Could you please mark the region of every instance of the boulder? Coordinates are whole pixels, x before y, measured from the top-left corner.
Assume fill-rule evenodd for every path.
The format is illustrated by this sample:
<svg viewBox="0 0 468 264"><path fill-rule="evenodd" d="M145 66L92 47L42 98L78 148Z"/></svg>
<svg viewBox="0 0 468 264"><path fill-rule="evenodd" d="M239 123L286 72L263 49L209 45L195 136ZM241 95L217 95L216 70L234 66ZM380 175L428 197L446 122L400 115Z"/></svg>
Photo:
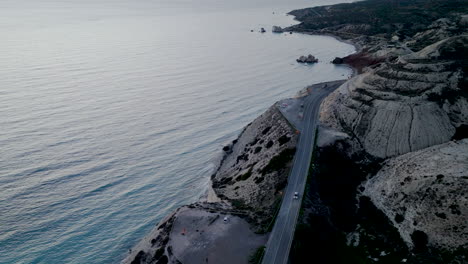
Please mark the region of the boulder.
<svg viewBox="0 0 468 264"><path fill-rule="evenodd" d="M331 62L334 64L343 64L344 62L343 58L335 57L335 59Z"/></svg>
<svg viewBox="0 0 468 264"><path fill-rule="evenodd" d="M377 175L366 182L364 195L369 196L374 204L384 213L398 230L402 238L410 247L427 246L449 250L453 250L468 245L468 226L466 220L468 216L468 199L466 195L468 191L468 139L464 139L430 147L416 152L409 153L387 161ZM415 238L419 234L427 237L426 245L419 245Z"/></svg>
<svg viewBox="0 0 468 264"><path fill-rule="evenodd" d="M281 27L277 26L273 26L272 28L272 32L277 33L283 33L283 29Z"/></svg>
<svg viewBox="0 0 468 264"><path fill-rule="evenodd" d="M305 56L300 56L296 61L300 63L317 63L318 61L319 60L312 55L310 53L307 57Z"/></svg>

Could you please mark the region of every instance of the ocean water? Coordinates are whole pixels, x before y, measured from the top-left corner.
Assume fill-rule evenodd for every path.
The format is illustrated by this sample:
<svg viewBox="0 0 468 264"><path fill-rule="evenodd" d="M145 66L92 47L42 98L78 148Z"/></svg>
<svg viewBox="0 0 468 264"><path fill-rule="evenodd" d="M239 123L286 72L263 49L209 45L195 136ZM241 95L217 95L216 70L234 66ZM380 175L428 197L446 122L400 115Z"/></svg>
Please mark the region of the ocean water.
<svg viewBox="0 0 468 264"><path fill-rule="evenodd" d="M303 87L315 83L345 78L351 73L350 69L328 63L335 57L352 53L354 48L329 37L289 34L257 33L261 26L270 31L272 25L288 26L296 22L286 12L297 8L341 2L320 0L240 0L233 1L209 0L138 0L1 0L0 5L0 178L0 263L118 263L132 247L166 215L180 205L194 202L205 192L224 145L235 138L242 128L279 99L292 96ZM298 65L295 58L310 53L318 57L322 63L314 65Z"/></svg>

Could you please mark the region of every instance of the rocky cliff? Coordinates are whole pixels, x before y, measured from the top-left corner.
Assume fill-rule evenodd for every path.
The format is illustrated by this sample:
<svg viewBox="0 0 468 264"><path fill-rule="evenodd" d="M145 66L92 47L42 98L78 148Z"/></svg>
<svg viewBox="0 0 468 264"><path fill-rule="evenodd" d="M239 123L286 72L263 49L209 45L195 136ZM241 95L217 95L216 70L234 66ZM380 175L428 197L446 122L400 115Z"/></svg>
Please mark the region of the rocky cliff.
<svg viewBox="0 0 468 264"><path fill-rule="evenodd" d="M293 263L301 263L312 255L321 263L464 263L468 258L468 239L466 221L468 217L467 201L468 129L468 37L467 2L411 0L397 1L368 0L360 2L292 11L302 23L287 30L336 35L354 42L361 48L358 53L333 60L338 64L344 63L355 67L360 74L347 81L322 103L320 117L321 123L315 169L304 203L304 212L293 248Z"/></svg>
<svg viewBox="0 0 468 264"><path fill-rule="evenodd" d="M467 217L468 213L468 199L466 195L468 191L468 139L464 139L430 147L419 151L413 152L388 160L379 172L364 185L365 189L363 194L369 196L374 204L383 211L396 227L406 243L415 246L424 247L428 245L434 247L455 250L468 247L468 231ZM426 240L417 240L418 235Z"/></svg>
<svg viewBox="0 0 468 264"><path fill-rule="evenodd" d="M372 155L381 158L385 158L399 155L449 141L454 135L457 128L468 124L468 99L465 85L467 76L461 63L467 59L468 35L463 35L445 39L429 46L418 52L408 54L389 59L385 62L373 66L343 85L328 98L324 102L320 118L324 125L349 134L353 140L356 151L363 150Z"/></svg>
<svg viewBox="0 0 468 264"><path fill-rule="evenodd" d="M250 255L265 244L267 239L266 232L273 226L275 213L281 199L282 191L287 183L287 178L295 152L297 136L293 128L274 105L244 128L238 138L223 148L223 158L217 170L211 177L212 185L206 198L196 203L179 208L164 220L159 223L157 227L129 252L123 263L134 264L200 263L224 263L228 264L247 263Z"/></svg>
<svg viewBox="0 0 468 264"><path fill-rule="evenodd" d="M246 127L237 140L225 147L226 156L223 160L217 172L212 177L214 191L221 199L229 201L236 207L240 209L251 209L256 215L252 218L260 221L269 220L274 213L275 205L281 196L281 191L286 186L288 174L295 151L297 136L291 126L275 106L272 107Z"/></svg>

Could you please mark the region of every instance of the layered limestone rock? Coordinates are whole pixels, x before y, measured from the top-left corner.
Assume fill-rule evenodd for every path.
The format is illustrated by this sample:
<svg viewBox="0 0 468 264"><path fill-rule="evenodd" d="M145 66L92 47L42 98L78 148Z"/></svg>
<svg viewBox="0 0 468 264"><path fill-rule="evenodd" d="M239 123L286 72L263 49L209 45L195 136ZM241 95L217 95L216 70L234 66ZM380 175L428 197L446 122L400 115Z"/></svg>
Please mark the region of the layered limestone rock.
<svg viewBox="0 0 468 264"><path fill-rule="evenodd" d="M344 84L323 102L320 117L321 122L327 126L350 135L351 141L355 151L363 150L376 157L385 158L399 155L449 141L455 133L457 127L468 124L467 112L468 104L466 93L466 75L462 70L464 65L459 62L467 60L468 35L450 38L436 43L416 53L400 56L393 60L378 64ZM453 56L458 53L458 58Z"/></svg>
<svg viewBox="0 0 468 264"><path fill-rule="evenodd" d="M222 199L230 200L236 208L253 208L258 212L263 212L268 215L271 211L275 202L280 195L280 191L286 186L287 178L292 159L295 153L295 147L297 139L295 132L287 121L282 115L277 108L273 106L249 125L245 129L233 145L224 148L227 154L217 172L212 178L214 191Z"/></svg>
<svg viewBox="0 0 468 264"><path fill-rule="evenodd" d="M412 247L417 237L427 237L428 245L433 247L453 250L462 247L468 247L468 199L467 195L468 191L468 138L464 140L446 143L403 155L393 159L388 160L381 170L365 184L364 194L370 197L373 203L388 216L398 230L404 241Z"/></svg>
<svg viewBox="0 0 468 264"><path fill-rule="evenodd" d="M452 36L457 31L464 27L463 22L463 16L458 23L447 18L442 18L435 21L427 27L427 30L418 33L408 41L405 43L410 47L416 50L423 48L426 46L448 38Z"/></svg>

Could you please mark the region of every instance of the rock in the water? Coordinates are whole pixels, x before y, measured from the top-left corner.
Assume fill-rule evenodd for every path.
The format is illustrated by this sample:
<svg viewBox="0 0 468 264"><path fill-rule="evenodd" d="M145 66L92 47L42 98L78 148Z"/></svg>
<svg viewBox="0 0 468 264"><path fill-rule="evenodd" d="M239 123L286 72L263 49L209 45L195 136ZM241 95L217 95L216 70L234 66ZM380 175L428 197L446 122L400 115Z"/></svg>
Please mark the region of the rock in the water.
<svg viewBox="0 0 468 264"><path fill-rule="evenodd" d="M369 196L374 204L387 215L399 232L404 241L411 246L418 242L413 240L420 234L426 234L428 245L433 247L452 250L462 246L466 246L468 242L468 228L466 220L468 219L468 199L466 195L468 191L468 138L464 140L446 143L403 155L388 161L378 173L365 184L365 195Z"/></svg>
<svg viewBox="0 0 468 264"><path fill-rule="evenodd" d="M343 64L344 63L343 58L335 57L335 59L331 62L334 64Z"/></svg>
<svg viewBox="0 0 468 264"><path fill-rule="evenodd" d="M283 29L281 27L277 26L273 26L272 28L272 32L277 33L283 33Z"/></svg>
<svg viewBox="0 0 468 264"><path fill-rule="evenodd" d="M307 57L305 56L300 56L296 61L300 63L317 63L318 61L319 60L312 55L310 53Z"/></svg>

